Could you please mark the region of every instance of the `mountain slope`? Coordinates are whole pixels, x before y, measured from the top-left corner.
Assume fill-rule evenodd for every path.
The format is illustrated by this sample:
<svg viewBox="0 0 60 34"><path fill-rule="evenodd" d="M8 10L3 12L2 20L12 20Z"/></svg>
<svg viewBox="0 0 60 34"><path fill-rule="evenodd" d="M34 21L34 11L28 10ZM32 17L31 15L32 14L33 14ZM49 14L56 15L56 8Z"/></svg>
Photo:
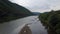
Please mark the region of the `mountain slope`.
<svg viewBox="0 0 60 34"><path fill-rule="evenodd" d="M33 14L27 9L23 7L16 4L9 2L11 1L5 0L0 0L0 23L5 22L19 18L25 17L31 15Z"/></svg>

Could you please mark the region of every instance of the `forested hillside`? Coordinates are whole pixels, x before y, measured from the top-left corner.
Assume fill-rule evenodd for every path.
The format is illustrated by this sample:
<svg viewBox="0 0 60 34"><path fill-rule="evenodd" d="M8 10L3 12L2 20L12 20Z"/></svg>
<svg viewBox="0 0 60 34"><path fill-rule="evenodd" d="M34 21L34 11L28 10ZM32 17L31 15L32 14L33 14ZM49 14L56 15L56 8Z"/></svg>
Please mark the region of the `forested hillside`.
<svg viewBox="0 0 60 34"><path fill-rule="evenodd" d="M21 6L10 2L11 1L5 0L0 0L0 23L6 22L12 20L19 18L25 17L31 15L33 14L27 9Z"/></svg>
<svg viewBox="0 0 60 34"><path fill-rule="evenodd" d="M60 10L55 11L53 10L50 12L41 13L39 16L39 20L43 23L42 24L46 26L50 33L51 34L60 34Z"/></svg>

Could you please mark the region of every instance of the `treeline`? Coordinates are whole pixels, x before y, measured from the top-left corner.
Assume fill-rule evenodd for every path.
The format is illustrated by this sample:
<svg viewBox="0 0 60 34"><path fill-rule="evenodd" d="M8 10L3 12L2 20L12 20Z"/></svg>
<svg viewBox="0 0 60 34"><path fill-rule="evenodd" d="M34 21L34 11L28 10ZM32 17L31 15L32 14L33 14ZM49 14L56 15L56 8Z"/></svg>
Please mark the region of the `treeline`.
<svg viewBox="0 0 60 34"><path fill-rule="evenodd" d="M57 11L51 10L51 12L45 12L45 13L42 13L39 15L39 19L42 22L43 25L45 25L50 32L51 34L60 34L60 10L57 10ZM55 32L53 33L53 32ZM52 33L51 32L52 32Z"/></svg>
<svg viewBox="0 0 60 34"><path fill-rule="evenodd" d="M0 23L6 22L12 20L19 18L25 17L33 14L27 9L21 6L11 2L7 0L0 0Z"/></svg>

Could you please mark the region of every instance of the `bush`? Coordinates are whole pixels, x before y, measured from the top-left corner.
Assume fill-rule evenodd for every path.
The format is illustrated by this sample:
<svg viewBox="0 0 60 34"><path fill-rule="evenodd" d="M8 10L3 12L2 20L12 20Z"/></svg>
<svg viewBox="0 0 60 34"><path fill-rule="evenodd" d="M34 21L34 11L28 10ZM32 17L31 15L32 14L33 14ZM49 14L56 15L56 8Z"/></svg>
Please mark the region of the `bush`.
<svg viewBox="0 0 60 34"><path fill-rule="evenodd" d="M60 23L58 23L57 25L56 23L55 29L60 29Z"/></svg>
<svg viewBox="0 0 60 34"><path fill-rule="evenodd" d="M58 29L56 30L57 34L60 34L60 29Z"/></svg>

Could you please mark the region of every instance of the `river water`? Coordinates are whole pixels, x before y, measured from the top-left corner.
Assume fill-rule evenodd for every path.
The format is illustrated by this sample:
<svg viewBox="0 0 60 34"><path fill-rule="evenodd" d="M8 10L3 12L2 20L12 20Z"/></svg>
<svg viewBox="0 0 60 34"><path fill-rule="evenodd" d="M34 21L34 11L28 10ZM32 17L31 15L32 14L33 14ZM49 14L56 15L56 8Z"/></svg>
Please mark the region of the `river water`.
<svg viewBox="0 0 60 34"><path fill-rule="evenodd" d="M25 24L29 24L28 25L30 28L32 32L32 34L47 34L47 30L45 28L38 19L37 17L39 16L30 16L28 17L27 17L15 20L1 24L0 25L0 34L18 34L20 31L25 25Z"/></svg>

